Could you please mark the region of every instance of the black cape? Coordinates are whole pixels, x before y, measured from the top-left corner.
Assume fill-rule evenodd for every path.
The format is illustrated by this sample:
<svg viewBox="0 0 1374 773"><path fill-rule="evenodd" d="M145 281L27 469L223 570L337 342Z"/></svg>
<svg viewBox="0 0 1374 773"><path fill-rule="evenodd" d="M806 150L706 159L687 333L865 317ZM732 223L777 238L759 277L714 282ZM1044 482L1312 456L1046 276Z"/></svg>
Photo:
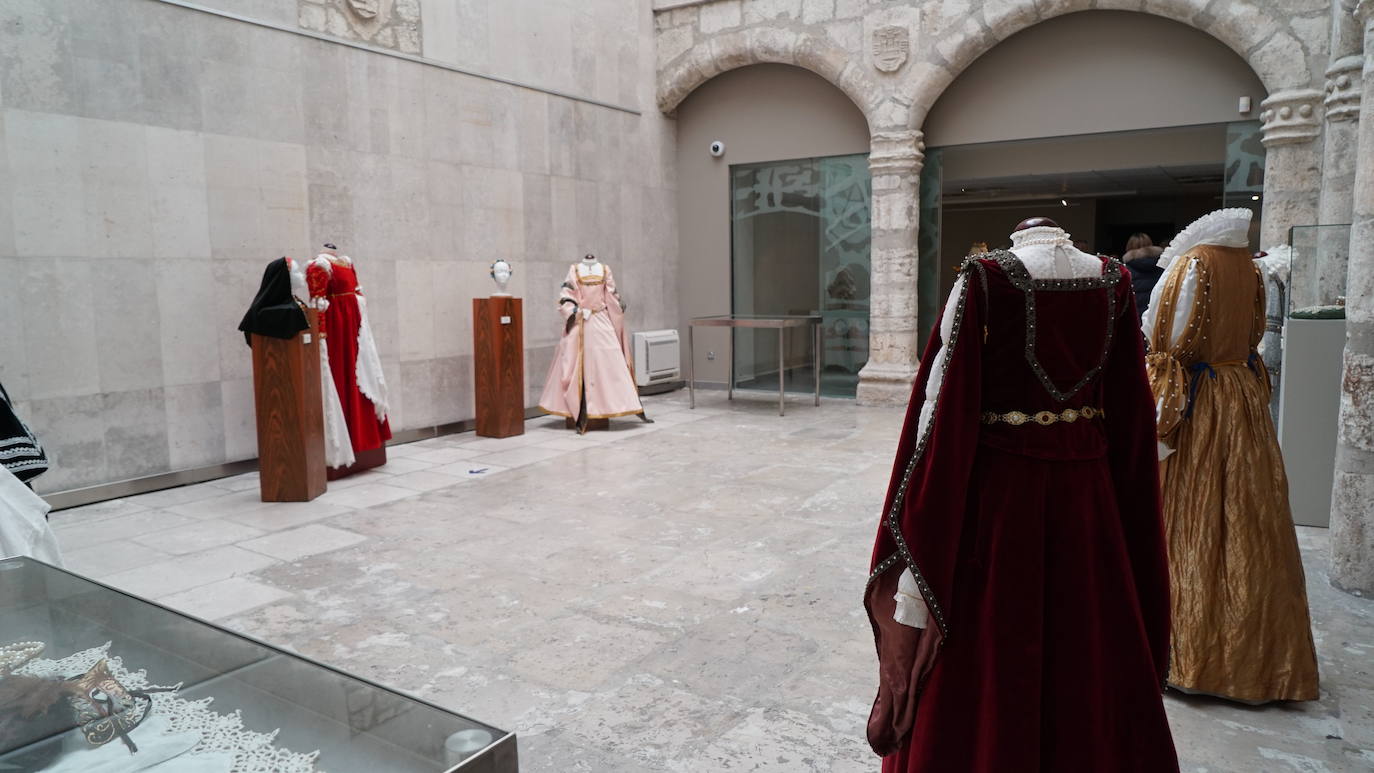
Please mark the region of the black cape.
<svg viewBox="0 0 1374 773"><path fill-rule="evenodd" d="M309 326L304 312L293 296L287 258L283 257L270 262L266 267L260 288L237 329L244 332L246 342L251 346L251 334L283 339L290 339Z"/></svg>
<svg viewBox="0 0 1374 773"><path fill-rule="evenodd" d="M46 471L49 465L44 451L36 437L15 413L10 399L2 384L0 384L0 462L20 480L26 482Z"/></svg>

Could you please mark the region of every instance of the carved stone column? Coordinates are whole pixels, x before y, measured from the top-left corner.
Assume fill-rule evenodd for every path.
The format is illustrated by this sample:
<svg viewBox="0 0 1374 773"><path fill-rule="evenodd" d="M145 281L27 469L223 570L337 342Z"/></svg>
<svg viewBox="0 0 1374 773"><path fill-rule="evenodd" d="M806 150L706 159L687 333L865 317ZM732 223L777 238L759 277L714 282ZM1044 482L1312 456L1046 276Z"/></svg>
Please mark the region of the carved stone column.
<svg viewBox="0 0 1374 773"><path fill-rule="evenodd" d="M918 365L917 352L918 309L917 302L917 251L919 175L924 158L923 134L915 130L874 132L871 143L870 166L872 177L872 225L869 360L859 374L857 401L864 405L904 405L909 400Z"/></svg>
<svg viewBox="0 0 1374 773"><path fill-rule="evenodd" d="M1319 144L1314 141L1321 133L1321 107L1324 93L1314 89L1298 89L1276 92L1261 103L1262 141L1267 150L1266 158L1262 220L1261 248L1286 243L1290 226L1317 223L1322 161Z"/></svg>
<svg viewBox="0 0 1374 773"><path fill-rule="evenodd" d="M1347 336L1343 362L1342 392L1333 488L1330 538L1332 563L1331 578L1333 586L1361 595L1374 595L1374 92L1374 0L1361 0L1356 12L1364 27L1364 57L1354 190L1347 291Z"/></svg>
<svg viewBox="0 0 1374 773"><path fill-rule="evenodd" d="M1332 0L1330 65L1327 70L1325 84L1322 180L1319 203L1319 224L1341 224L1351 222L1357 144L1357 123L1359 116L1363 59L1361 55L1362 29L1353 14L1354 0ZM1316 288L1319 296L1314 301L1328 303L1342 293L1348 262L1349 241L1334 231L1320 234L1320 251L1329 257L1330 274L1321 276Z"/></svg>
<svg viewBox="0 0 1374 773"><path fill-rule="evenodd" d="M1357 139L1357 130L1361 101L1363 56L1353 55L1334 61L1326 72L1322 186L1320 201L1320 223L1329 224L1349 223L1351 218Z"/></svg>

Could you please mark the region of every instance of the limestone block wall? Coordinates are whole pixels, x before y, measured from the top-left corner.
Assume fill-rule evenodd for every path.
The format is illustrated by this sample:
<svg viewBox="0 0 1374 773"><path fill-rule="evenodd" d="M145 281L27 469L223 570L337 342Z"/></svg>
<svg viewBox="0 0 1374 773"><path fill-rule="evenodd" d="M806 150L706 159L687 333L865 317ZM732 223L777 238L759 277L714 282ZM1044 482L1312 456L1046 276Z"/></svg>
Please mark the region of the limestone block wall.
<svg viewBox="0 0 1374 773"><path fill-rule="evenodd" d="M591 250L613 266L627 300L633 329L670 327L677 319L671 123L656 111L651 12L635 0L539 0L565 22L559 42L524 27L536 14L508 17L505 1L423 0L416 22L424 50L408 56L350 31L337 43L304 26L308 0L200 0L202 5L264 24L189 9L165 0L14 0L0 6L0 378L49 449L55 467L38 481L46 493L254 457L256 453L249 350L236 328L268 261L283 254L305 259L330 240L356 260L392 393L393 427L402 430L472 418L471 298L491 292L486 266L500 256L516 266L511 291L526 298L528 403L536 401L559 331L555 292L569 263ZM462 74L454 66L530 83L530 88ZM380 0L392 14L415 3ZM540 63L502 72L523 57Z"/></svg>

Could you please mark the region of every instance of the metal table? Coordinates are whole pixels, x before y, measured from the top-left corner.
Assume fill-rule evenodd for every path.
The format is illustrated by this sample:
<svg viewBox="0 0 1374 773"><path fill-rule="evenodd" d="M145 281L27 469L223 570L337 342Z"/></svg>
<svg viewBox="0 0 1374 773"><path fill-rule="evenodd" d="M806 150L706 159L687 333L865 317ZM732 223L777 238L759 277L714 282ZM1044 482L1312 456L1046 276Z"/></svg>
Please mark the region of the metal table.
<svg viewBox="0 0 1374 773"><path fill-rule="evenodd" d="M788 328L810 326L812 330L814 385L814 404L819 407L821 376L820 326L822 319L820 315L763 315L729 314L689 318L688 342L689 346L689 407L695 408L695 364L694 327L769 328L778 329L778 363L779 393L778 398L779 416L785 415L785 335ZM727 399L733 399L733 361L730 376L727 380ZM730 354L732 361L733 339L731 334Z"/></svg>

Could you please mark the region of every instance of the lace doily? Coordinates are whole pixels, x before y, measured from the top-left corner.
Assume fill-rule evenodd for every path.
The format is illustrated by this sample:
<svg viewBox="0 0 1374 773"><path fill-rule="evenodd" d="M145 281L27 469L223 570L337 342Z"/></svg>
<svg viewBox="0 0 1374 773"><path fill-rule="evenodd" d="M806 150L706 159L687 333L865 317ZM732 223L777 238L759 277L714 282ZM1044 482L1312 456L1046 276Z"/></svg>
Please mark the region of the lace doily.
<svg viewBox="0 0 1374 773"><path fill-rule="evenodd" d="M1213 211L1197 219L1178 234L1160 256L1157 265L1160 269L1167 269L1175 257L1185 254L1197 246L1210 245L1229 247L1247 247L1249 243L1249 227L1253 214L1251 210L1243 208L1230 208Z"/></svg>
<svg viewBox="0 0 1374 773"><path fill-rule="evenodd" d="M151 694L154 714L165 718L171 731L177 733L189 732L200 733L201 739L190 753L220 753L233 755L232 773L323 773L314 766L320 752L300 754L272 745L279 731L263 733L245 729L239 710L229 714L219 714L210 709L213 697L189 701L181 698L174 692ZM111 642L58 660L33 659L14 673L41 678L62 679L86 673L102 659L106 660L110 672L125 688L142 689L159 686L150 684L145 670L131 671L124 668L121 657L108 655Z"/></svg>

